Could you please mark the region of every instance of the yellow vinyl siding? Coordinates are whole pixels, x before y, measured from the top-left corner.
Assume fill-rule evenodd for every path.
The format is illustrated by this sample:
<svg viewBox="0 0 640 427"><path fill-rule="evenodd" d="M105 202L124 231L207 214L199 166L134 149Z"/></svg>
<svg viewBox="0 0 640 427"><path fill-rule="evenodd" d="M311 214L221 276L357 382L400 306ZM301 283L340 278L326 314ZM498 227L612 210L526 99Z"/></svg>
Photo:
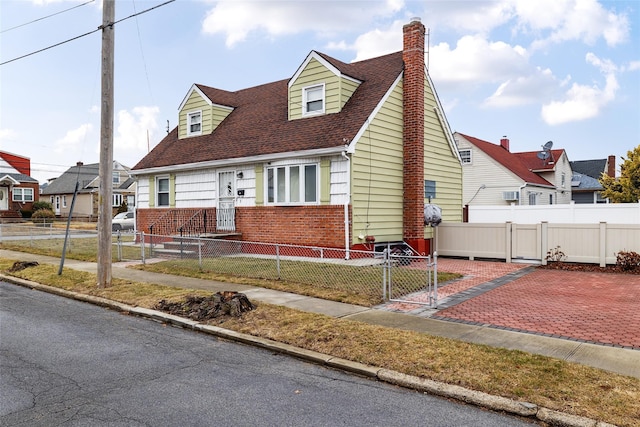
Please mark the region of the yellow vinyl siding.
<svg viewBox="0 0 640 427"><path fill-rule="evenodd" d="M179 113L179 138L183 138L187 137L187 117L190 112L202 111L202 135L211 134L220 123L232 112L233 108L217 105L212 105L206 100L196 91L192 91L183 108Z"/></svg>
<svg viewBox="0 0 640 427"><path fill-rule="evenodd" d="M194 90L190 95L182 110L179 113L179 127L178 129L179 133L178 138L187 138L187 115L192 112L198 111L202 111L202 134L210 134L212 131L212 114L211 107L206 100L202 98L198 92Z"/></svg>
<svg viewBox="0 0 640 427"><path fill-rule="evenodd" d="M352 181L353 243L363 243L357 235L373 235L377 241L389 241L402 240L403 176L402 131L402 86L398 85L357 143L355 152L352 156Z"/></svg>
<svg viewBox="0 0 640 427"><path fill-rule="evenodd" d="M302 115L303 107L303 89L315 85L324 84L325 96L325 114L338 113L349 99L358 86L356 82L346 78L337 76L318 61L315 59L311 59L305 68L300 74L291 86L289 90L289 120L307 117Z"/></svg>
<svg viewBox="0 0 640 427"><path fill-rule="evenodd" d="M462 167L455 152L453 152L446 135L447 130L443 126L435 110L438 106L433 91L426 80L425 85L425 157L424 161L425 175L425 180L431 180L436 182L436 198L430 200L442 208L443 221L454 222L462 222ZM432 237L432 231L430 227L425 227L425 237ZM444 112L441 112L440 116L444 118ZM429 203L427 198L424 203Z"/></svg>
<svg viewBox="0 0 640 427"><path fill-rule="evenodd" d="M340 80L341 85L340 92L341 99L339 109L340 111L348 101L357 88L358 88L359 84L349 79L343 77Z"/></svg>
<svg viewBox="0 0 640 427"><path fill-rule="evenodd" d="M212 133L220 124L233 110L231 107L225 107L214 105L211 107L211 113L212 117L211 128L208 133ZM203 134L205 134L204 129L203 130Z"/></svg>

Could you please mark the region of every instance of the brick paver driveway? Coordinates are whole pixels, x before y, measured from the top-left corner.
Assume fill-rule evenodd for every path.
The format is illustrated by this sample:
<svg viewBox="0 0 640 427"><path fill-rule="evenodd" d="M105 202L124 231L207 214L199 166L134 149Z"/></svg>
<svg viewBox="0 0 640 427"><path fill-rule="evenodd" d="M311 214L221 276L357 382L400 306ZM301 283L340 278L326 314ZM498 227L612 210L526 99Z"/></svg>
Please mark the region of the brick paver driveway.
<svg viewBox="0 0 640 427"><path fill-rule="evenodd" d="M618 346L640 350L640 275L575 272L535 269L530 273L473 298L439 312L433 317L445 320L452 320L503 328L600 344ZM455 271L445 267L439 263L440 270ZM448 286L443 286L443 294ZM483 262L471 262L478 265Z"/></svg>

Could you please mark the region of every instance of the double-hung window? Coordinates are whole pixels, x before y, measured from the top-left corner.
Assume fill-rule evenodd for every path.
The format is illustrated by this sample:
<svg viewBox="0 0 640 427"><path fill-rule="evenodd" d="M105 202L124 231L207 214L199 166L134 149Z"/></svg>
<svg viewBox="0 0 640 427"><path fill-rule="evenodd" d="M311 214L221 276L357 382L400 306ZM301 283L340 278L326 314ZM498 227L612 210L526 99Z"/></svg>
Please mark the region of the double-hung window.
<svg viewBox="0 0 640 427"><path fill-rule="evenodd" d="M122 205L122 201L123 199L122 194L118 193L112 195L112 207L118 207Z"/></svg>
<svg viewBox="0 0 640 427"><path fill-rule="evenodd" d="M324 113L325 109L325 90L324 83L320 85L311 86L303 89L303 115L318 114Z"/></svg>
<svg viewBox="0 0 640 427"><path fill-rule="evenodd" d="M267 204L312 204L318 202L318 173L319 169L317 164L304 164L306 165L285 166L271 167L267 168Z"/></svg>
<svg viewBox="0 0 640 427"><path fill-rule="evenodd" d="M34 190L31 188L24 188L14 187L12 193L12 197L13 201L22 203L29 202L33 201L34 194Z"/></svg>
<svg viewBox="0 0 640 427"><path fill-rule="evenodd" d="M187 114L187 136L196 135L200 135L202 132L202 115L201 111L192 112Z"/></svg>
<svg viewBox="0 0 640 427"><path fill-rule="evenodd" d="M157 190L156 194L157 198L157 207L165 206L169 206L169 178L157 178Z"/></svg>

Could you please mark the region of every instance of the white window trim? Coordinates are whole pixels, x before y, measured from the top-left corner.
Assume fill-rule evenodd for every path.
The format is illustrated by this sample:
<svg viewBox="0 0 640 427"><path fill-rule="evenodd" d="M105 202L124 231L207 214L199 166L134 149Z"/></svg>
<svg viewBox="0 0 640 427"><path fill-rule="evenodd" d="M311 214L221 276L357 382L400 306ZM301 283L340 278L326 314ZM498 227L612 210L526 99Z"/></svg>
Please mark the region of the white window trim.
<svg viewBox="0 0 640 427"><path fill-rule="evenodd" d="M114 193L112 196L112 207L120 207L122 203L123 197L121 193Z"/></svg>
<svg viewBox="0 0 640 427"><path fill-rule="evenodd" d="M171 187L170 180L169 176L158 176L157 178L156 176L155 189L155 203L156 207L169 207L170 205L170 197ZM160 205L160 199L159 195L165 193L165 191L161 192L160 189L159 181L165 179L166 179L169 187L166 192L167 195L168 195L167 200L167 204L165 205Z"/></svg>
<svg viewBox="0 0 640 427"><path fill-rule="evenodd" d="M472 150L470 149L460 149L459 152L461 160L462 165L467 164L472 164ZM462 153L463 151L467 151L469 153L468 160L469 161L465 161L464 156L463 158Z"/></svg>
<svg viewBox="0 0 640 427"><path fill-rule="evenodd" d="M66 195L63 195L62 198L62 207L65 208L67 207L67 204Z"/></svg>
<svg viewBox="0 0 640 427"><path fill-rule="evenodd" d="M113 171L112 174L112 184L119 184L120 182L120 173L117 171Z"/></svg>
<svg viewBox="0 0 640 427"><path fill-rule="evenodd" d="M324 114L326 109L326 97L325 84L321 82L320 84L316 84L308 86L302 88L302 116L308 116ZM321 98L322 100L322 109L317 111L307 111L307 97L309 91L317 88L321 88L322 94Z"/></svg>
<svg viewBox="0 0 640 427"><path fill-rule="evenodd" d="M16 202L25 203L33 202L34 200L34 192L33 188L25 187L14 187L12 193L12 201ZM31 200L25 200L25 192L28 192L29 189L31 193ZM16 196L19 191L20 195L20 199L16 198Z"/></svg>
<svg viewBox="0 0 640 427"><path fill-rule="evenodd" d="M285 165L269 166L265 168L264 192L265 196L264 199L266 205L275 206L291 206L314 205L320 204L320 163L301 163L299 164L289 164ZM315 190L316 200L307 202L305 200L305 194L304 189L306 188L304 179L304 168L307 166L315 166L316 170L316 186ZM290 195L290 169L293 167L300 167L299 183L300 187L300 201L291 202L289 199ZM277 202L277 175L276 170L279 168L285 168L285 202ZM270 169L274 170L274 202L269 202L269 185L268 174Z"/></svg>
<svg viewBox="0 0 640 427"><path fill-rule="evenodd" d="M198 110L196 111L192 111L187 113L186 118L186 131L187 136L194 136L201 135L202 133L203 123L203 119L202 110ZM199 115L200 117L200 130L196 132L192 132L191 129L191 117L195 115Z"/></svg>

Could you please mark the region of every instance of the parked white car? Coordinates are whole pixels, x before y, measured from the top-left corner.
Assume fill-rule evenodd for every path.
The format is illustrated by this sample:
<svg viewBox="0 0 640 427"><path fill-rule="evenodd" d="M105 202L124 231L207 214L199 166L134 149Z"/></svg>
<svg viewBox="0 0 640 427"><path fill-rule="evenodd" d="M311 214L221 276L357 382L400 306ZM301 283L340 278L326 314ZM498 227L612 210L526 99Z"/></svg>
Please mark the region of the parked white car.
<svg viewBox="0 0 640 427"><path fill-rule="evenodd" d="M112 231L116 232L123 230L133 230L135 226L134 212L124 212L116 214L112 220Z"/></svg>

